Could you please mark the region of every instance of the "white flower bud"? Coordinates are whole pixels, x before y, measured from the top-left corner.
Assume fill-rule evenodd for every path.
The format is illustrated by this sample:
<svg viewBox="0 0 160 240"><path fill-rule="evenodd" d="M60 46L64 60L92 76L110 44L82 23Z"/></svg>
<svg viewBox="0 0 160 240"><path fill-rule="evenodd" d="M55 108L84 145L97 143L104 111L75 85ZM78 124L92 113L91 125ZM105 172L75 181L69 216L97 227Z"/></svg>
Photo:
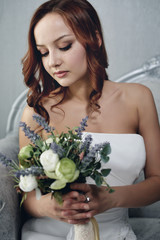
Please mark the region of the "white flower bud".
<svg viewBox="0 0 160 240"><path fill-rule="evenodd" d="M45 141L47 145L51 145L49 144L53 143L53 139L51 137L49 138Z"/></svg>
<svg viewBox="0 0 160 240"><path fill-rule="evenodd" d="M49 171L54 171L59 160L58 154L55 153L50 149L45 151L41 154L40 159L40 161L44 169L44 170Z"/></svg>
<svg viewBox="0 0 160 240"><path fill-rule="evenodd" d="M20 179L19 186L22 191L26 192L30 192L38 187L38 184L36 180L36 177L30 174L31 175L26 176L22 176L21 174Z"/></svg>

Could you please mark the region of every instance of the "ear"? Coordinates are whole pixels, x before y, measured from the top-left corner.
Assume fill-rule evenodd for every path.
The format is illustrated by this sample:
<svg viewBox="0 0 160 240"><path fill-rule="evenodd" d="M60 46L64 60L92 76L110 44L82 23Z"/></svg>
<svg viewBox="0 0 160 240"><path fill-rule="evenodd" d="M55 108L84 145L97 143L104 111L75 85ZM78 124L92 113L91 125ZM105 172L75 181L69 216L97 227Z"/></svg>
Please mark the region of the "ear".
<svg viewBox="0 0 160 240"><path fill-rule="evenodd" d="M102 40L100 35L98 31L96 29L96 35L99 47L101 47L102 43Z"/></svg>

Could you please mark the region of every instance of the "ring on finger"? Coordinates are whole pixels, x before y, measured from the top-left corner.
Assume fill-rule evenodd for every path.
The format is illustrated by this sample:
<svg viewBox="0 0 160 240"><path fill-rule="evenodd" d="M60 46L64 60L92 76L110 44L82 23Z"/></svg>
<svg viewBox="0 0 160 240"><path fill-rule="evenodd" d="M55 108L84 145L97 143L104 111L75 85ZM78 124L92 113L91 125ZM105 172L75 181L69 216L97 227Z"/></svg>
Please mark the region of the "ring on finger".
<svg viewBox="0 0 160 240"><path fill-rule="evenodd" d="M85 196L86 198L85 202L88 203L90 202L90 196L89 198L86 194Z"/></svg>

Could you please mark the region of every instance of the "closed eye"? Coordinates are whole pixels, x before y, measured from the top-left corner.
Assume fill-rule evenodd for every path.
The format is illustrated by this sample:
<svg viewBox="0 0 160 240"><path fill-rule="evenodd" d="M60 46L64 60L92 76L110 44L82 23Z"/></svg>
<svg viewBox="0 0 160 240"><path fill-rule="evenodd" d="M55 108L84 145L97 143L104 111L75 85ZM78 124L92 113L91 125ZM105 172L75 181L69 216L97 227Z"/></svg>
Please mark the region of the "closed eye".
<svg viewBox="0 0 160 240"><path fill-rule="evenodd" d="M66 51L70 49L72 45L72 43L63 48L58 48L62 51Z"/></svg>
<svg viewBox="0 0 160 240"><path fill-rule="evenodd" d="M49 52L42 53L40 52L41 57L46 57L47 56Z"/></svg>

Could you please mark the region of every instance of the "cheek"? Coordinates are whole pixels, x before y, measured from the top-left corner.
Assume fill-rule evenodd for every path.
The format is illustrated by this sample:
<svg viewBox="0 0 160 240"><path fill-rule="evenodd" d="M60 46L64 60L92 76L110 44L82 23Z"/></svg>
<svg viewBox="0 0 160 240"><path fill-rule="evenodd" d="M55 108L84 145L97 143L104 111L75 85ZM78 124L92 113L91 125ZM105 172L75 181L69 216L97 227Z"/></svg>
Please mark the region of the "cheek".
<svg viewBox="0 0 160 240"><path fill-rule="evenodd" d="M84 49L77 49L72 55L71 59L72 63L76 69L77 66L78 69L87 68L87 64L86 53Z"/></svg>

